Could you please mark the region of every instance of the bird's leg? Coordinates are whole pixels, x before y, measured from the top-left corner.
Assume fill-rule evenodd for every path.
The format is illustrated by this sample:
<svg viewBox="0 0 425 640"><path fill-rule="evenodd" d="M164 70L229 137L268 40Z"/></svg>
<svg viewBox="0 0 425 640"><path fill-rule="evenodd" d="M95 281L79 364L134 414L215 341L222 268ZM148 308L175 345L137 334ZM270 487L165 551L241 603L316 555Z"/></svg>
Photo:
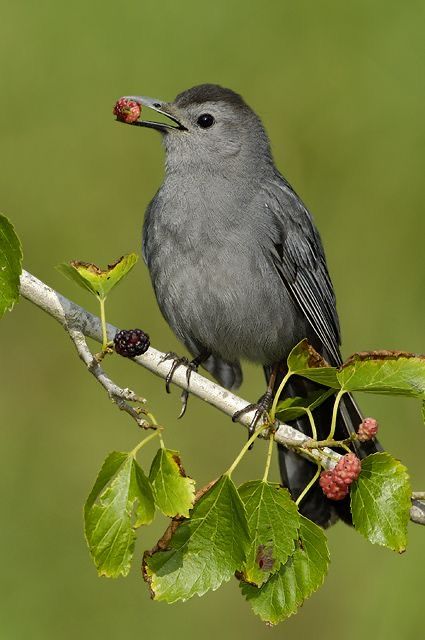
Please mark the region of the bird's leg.
<svg viewBox="0 0 425 640"><path fill-rule="evenodd" d="M166 389L167 393L170 393L170 386L176 369L181 365L185 365L187 368L186 375L187 385L189 389L191 374L193 371L197 372L199 365L207 359L210 355L208 351L203 351L190 362L187 357L179 357L173 352L169 352L162 358L161 362L165 362L167 360L173 360L170 370L167 375L166 380ZM182 407L179 418L183 417L187 407L189 393L188 389L183 391L181 397L182 403Z"/></svg>
<svg viewBox="0 0 425 640"><path fill-rule="evenodd" d="M249 427L248 438L252 436L255 431L258 422L264 414L267 414L270 408L273 397L273 391L279 364L273 365L273 368L268 383L267 390L260 398L257 403L249 404L242 409L234 413L232 417L232 421L236 421L243 415L251 411L255 410L254 416Z"/></svg>

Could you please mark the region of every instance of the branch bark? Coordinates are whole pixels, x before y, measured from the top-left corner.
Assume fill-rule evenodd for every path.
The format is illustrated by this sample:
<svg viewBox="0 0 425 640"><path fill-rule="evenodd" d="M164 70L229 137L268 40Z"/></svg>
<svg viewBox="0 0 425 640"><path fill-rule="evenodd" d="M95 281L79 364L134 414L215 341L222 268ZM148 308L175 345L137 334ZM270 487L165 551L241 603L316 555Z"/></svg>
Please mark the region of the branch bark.
<svg viewBox="0 0 425 640"><path fill-rule="evenodd" d="M84 337L89 337L100 343L102 342L102 333L100 319L57 292L28 272L23 270L21 277L21 295L59 322L71 337L80 357L108 394L118 405L135 419L134 410L127 402L138 402L142 400L129 390L123 390L110 380L98 363L93 364L93 359ZM190 393L230 416L242 409L249 403L245 400L225 389L196 372L192 372L190 379ZM274 435L274 440L285 447L297 450L299 454L316 462L326 469L332 469L338 462L341 456L329 448L318 449L301 447L312 439L291 426L277 421L277 425ZM150 347L146 353L131 360L165 380L171 363L164 360L164 353ZM411 520L419 524L425 524L425 504L415 498L410 514ZM172 382L182 389L187 390L187 367L183 365L176 369ZM254 412L247 412L241 416L238 422L248 428L252 420ZM109 323L107 327L108 339L112 341L118 329Z"/></svg>

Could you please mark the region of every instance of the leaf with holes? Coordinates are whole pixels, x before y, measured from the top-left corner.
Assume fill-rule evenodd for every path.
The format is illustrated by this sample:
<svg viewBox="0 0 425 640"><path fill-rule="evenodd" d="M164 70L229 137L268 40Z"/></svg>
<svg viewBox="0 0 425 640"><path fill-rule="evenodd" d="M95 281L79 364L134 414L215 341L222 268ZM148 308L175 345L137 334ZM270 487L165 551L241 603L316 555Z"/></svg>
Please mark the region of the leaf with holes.
<svg viewBox="0 0 425 640"><path fill-rule="evenodd" d="M209 590L215 590L224 582L229 580L244 565L249 539L249 535L244 506L232 481L228 475L224 475L199 498L191 512L190 519L174 520L154 550L144 556L144 578L149 583L153 599L164 600L170 603L191 598L195 594L202 595Z"/></svg>
<svg viewBox="0 0 425 640"><path fill-rule="evenodd" d="M239 489L239 493L245 506L250 532L250 543L246 561L242 573L244 581L260 586L287 561L288 557L293 553L300 523L298 510L288 491L279 485L258 480L245 483Z"/></svg>
<svg viewBox="0 0 425 640"><path fill-rule="evenodd" d="M166 449L161 447L158 451L152 463L149 476L153 491L155 502L157 506L166 516L173 517L177 515L189 517L189 510L193 505L195 493L194 490L195 481L187 476L182 466L178 452Z"/></svg>
<svg viewBox="0 0 425 640"><path fill-rule="evenodd" d="M309 379L331 388L336 389L340 389L340 384L337 378L337 369L329 366L315 349L304 339L293 348L287 359L288 370L292 373Z"/></svg>
<svg viewBox="0 0 425 640"><path fill-rule="evenodd" d="M241 590L257 616L269 624L274 625L293 615L307 598L320 587L324 580L329 564L329 553L325 534L321 528L311 521L300 515L299 538L294 552L287 562L260 587L258 587L241 581Z"/></svg>
<svg viewBox="0 0 425 640"><path fill-rule="evenodd" d="M103 270L92 263L88 263L79 261L73 261L69 263L58 264L57 269L64 275L84 289L92 293L99 299L105 299L112 288L116 286L129 272L134 266L138 259L138 257L134 252L125 256L123 256Z"/></svg>
<svg viewBox="0 0 425 640"><path fill-rule="evenodd" d="M144 524L148 524L153 520L155 508L152 491L148 480L140 466L131 454L120 452L112 452L106 459L86 503L84 513L86 539L98 572L102 576L115 577L128 574L135 544L135 529Z"/></svg>
<svg viewBox="0 0 425 640"><path fill-rule="evenodd" d="M6 217L0 214L0 319L6 311L12 311L14 304L19 300L20 281L20 277L22 270L22 251L19 239L16 234L12 225Z"/></svg>
<svg viewBox="0 0 425 640"><path fill-rule="evenodd" d="M347 391L365 391L375 393L399 395L403 395L412 397L425 398L425 356L402 352L376 351L355 354L342 366L337 375L339 381L343 389Z"/></svg>
<svg viewBox="0 0 425 640"><path fill-rule="evenodd" d="M399 552L405 551L407 543L407 527L409 519L412 492L406 467L387 453L374 453L362 460L362 467L359 479L351 486L351 509L355 528L372 543L378 544Z"/></svg>

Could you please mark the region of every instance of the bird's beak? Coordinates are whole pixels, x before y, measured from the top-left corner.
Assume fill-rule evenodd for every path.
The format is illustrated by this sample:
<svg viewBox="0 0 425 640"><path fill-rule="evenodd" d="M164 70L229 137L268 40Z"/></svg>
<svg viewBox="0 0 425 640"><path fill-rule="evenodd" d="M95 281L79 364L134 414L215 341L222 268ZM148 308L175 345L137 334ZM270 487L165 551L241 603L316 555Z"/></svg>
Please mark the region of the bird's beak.
<svg viewBox="0 0 425 640"><path fill-rule="evenodd" d="M132 123L132 125L146 127L155 129L163 133L165 133L170 130L176 130L187 131L186 127L184 127L174 115L170 112L168 104L160 100L144 96L125 96L126 99L134 101L143 106L151 109L167 117L176 124L174 125L145 120L138 120Z"/></svg>

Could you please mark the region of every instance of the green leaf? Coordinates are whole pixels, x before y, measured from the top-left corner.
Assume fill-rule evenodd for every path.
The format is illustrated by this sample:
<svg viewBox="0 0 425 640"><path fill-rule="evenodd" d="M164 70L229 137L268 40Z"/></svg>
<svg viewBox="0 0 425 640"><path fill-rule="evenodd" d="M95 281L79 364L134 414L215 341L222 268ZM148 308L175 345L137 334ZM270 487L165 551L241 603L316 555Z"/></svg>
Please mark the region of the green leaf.
<svg viewBox="0 0 425 640"><path fill-rule="evenodd" d="M152 463L149 476L152 487L156 505L166 516L173 517L177 515L189 517L189 510L193 505L195 495L194 488L195 483L191 478L186 476L185 472L181 464L178 452L162 448L160 448L157 453Z"/></svg>
<svg viewBox="0 0 425 640"><path fill-rule="evenodd" d="M91 263L87 263L79 261L73 261L69 264L65 263L60 264L56 267L61 273L76 283L84 289L92 293L100 299L105 299L112 288L118 284L122 279L133 267L139 258L134 252L118 259L115 263L108 265L107 269L103 270Z"/></svg>
<svg viewBox="0 0 425 640"><path fill-rule="evenodd" d="M325 391L319 389L308 394L306 398L300 397L289 397L279 402L276 411L276 417L282 421L289 421L294 420L306 413L306 409L313 411L331 396L335 393L335 389L329 389Z"/></svg>
<svg viewBox="0 0 425 640"><path fill-rule="evenodd" d="M105 460L86 503L84 512L85 522L85 533L89 548L99 574L110 577L128 574L135 544L135 529L143 524L148 524L153 520L155 507L150 483L135 459L131 454L120 452L112 452Z"/></svg>
<svg viewBox="0 0 425 640"><path fill-rule="evenodd" d="M278 572L272 575L266 583L259 588L241 581L242 592L250 604L255 614L268 623L274 625L294 614L304 601L308 597L321 586L328 569L329 555L325 534L317 525L304 517L300 515L300 522L299 539L295 552L285 565L282 565Z"/></svg>
<svg viewBox="0 0 425 640"><path fill-rule="evenodd" d="M151 554L145 554L144 563L144 575L151 588L152 597L157 600L164 600L170 603L191 598L195 594L202 595L209 590L215 590L224 582L229 580L237 570L241 569L245 559L249 538L248 526L244 507L235 486L228 475L224 475L196 502L189 519L174 521Z"/></svg>
<svg viewBox="0 0 425 640"><path fill-rule="evenodd" d="M372 543L379 544L399 552L403 552L407 544L407 529L411 504L411 496L412 492L406 467L387 453L374 453L362 460L362 467L359 479L351 486L351 509L355 528Z"/></svg>
<svg viewBox="0 0 425 640"><path fill-rule="evenodd" d="M376 393L400 395L425 398L425 356L402 352L380 351L382 352L369 352L354 354L341 368L337 375L339 382L345 391L366 391Z"/></svg>
<svg viewBox="0 0 425 640"><path fill-rule="evenodd" d="M245 565L242 571L243 579L258 586L262 584L285 563L294 550L300 524L298 510L288 491L277 484L272 484L258 480L245 483L239 489L239 493L245 506L250 532L250 544Z"/></svg>
<svg viewBox="0 0 425 640"><path fill-rule="evenodd" d="M307 341L308 340L304 339L294 347L288 357L287 362L288 368L291 373L304 377L317 382L322 385L336 389L340 389L340 384L337 378L337 369L329 366Z"/></svg>
<svg viewBox="0 0 425 640"><path fill-rule="evenodd" d="M0 214L0 319L6 311L12 311L14 304L19 300L20 281L20 277L22 270L22 249L18 238L10 221L4 216Z"/></svg>

